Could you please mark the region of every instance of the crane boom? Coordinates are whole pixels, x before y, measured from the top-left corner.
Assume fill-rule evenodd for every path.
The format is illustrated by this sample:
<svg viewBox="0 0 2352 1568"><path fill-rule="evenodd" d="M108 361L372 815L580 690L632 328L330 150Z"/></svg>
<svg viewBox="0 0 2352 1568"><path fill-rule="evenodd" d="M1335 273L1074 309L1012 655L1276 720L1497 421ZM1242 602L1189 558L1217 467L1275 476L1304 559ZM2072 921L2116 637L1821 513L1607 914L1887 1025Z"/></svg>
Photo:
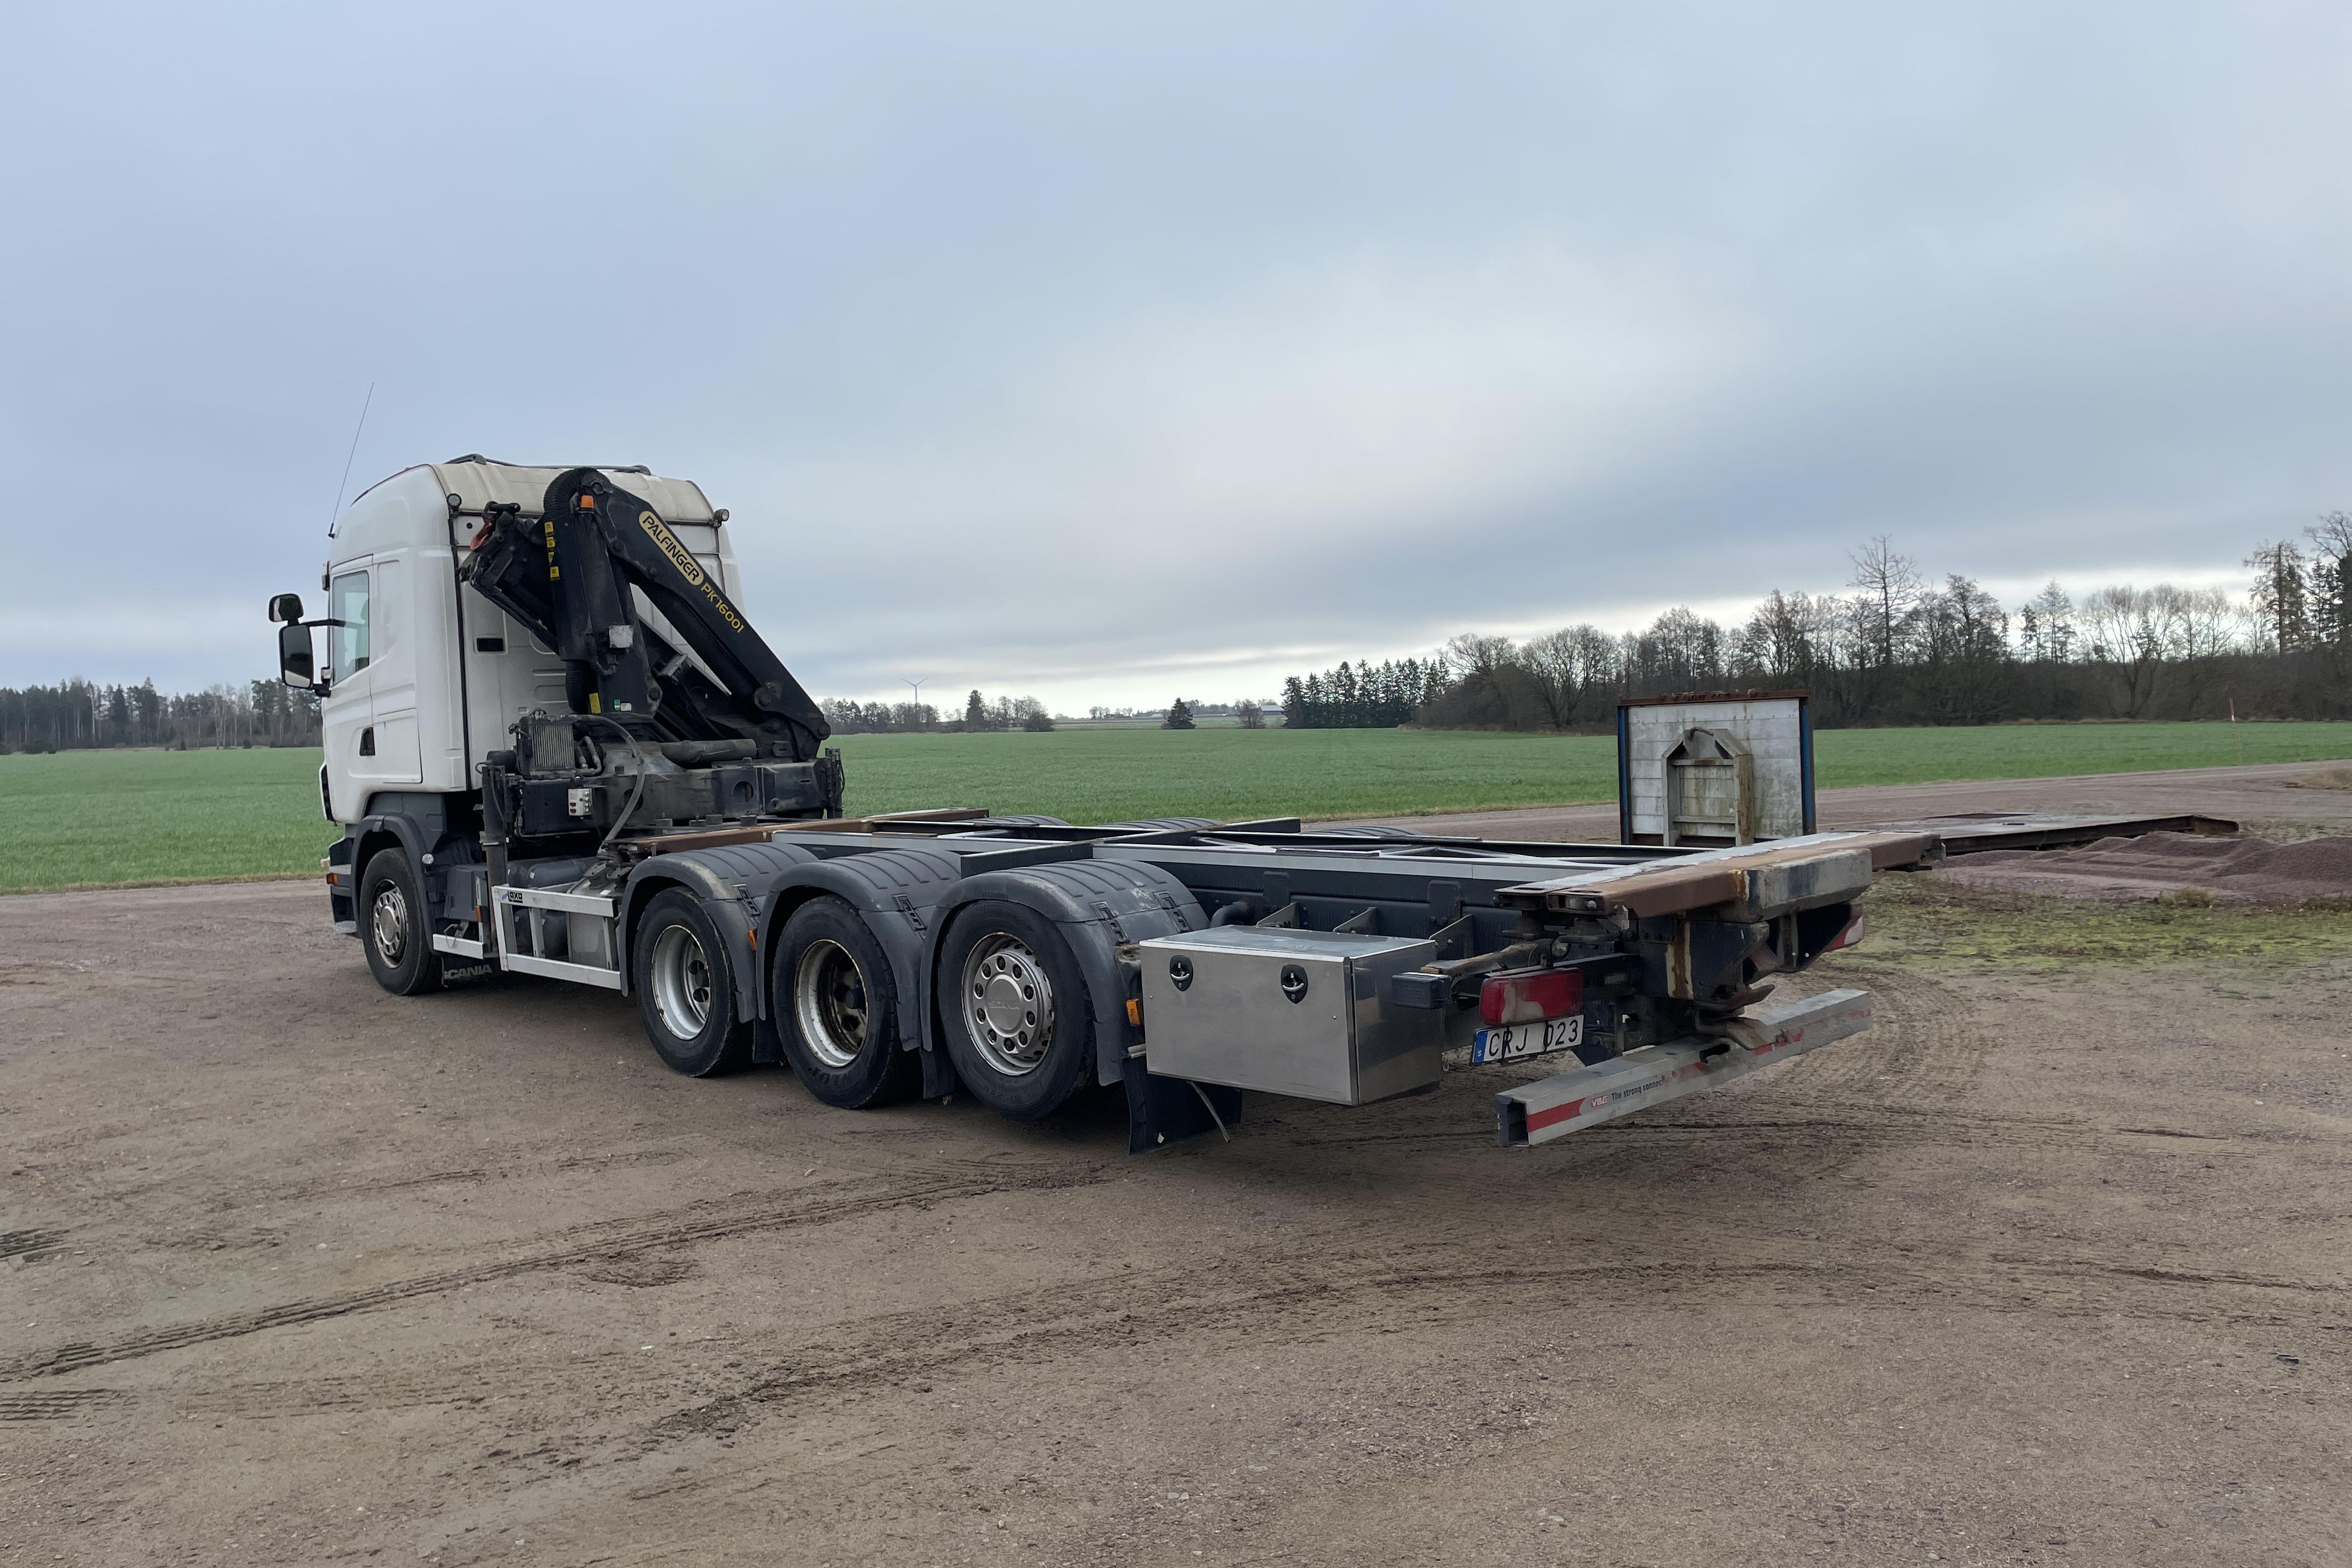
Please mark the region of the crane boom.
<svg viewBox="0 0 2352 1568"><path fill-rule="evenodd" d="M652 506L593 468L566 469L550 484L539 517L528 518L515 502L488 508L466 569L467 579L482 595L527 626L566 662L568 700L574 712L608 717L635 736L669 742L752 741L763 755L813 761L831 731L817 705ZM630 589L641 592L686 647L675 647L638 615Z"/></svg>

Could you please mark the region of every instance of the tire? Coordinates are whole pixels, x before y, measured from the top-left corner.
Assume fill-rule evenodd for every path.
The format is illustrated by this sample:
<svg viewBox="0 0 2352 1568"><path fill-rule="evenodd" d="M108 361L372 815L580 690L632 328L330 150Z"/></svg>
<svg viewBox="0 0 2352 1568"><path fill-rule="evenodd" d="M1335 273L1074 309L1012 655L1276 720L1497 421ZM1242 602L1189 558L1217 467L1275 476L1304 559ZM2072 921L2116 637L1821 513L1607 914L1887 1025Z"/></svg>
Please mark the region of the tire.
<svg viewBox="0 0 2352 1568"><path fill-rule="evenodd" d="M431 922L417 871L404 849L388 847L371 857L362 873L354 911L362 944L373 976L386 992L405 996L440 988L443 979L440 954L431 944Z"/></svg>
<svg viewBox="0 0 2352 1568"><path fill-rule="evenodd" d="M1095 1026L1087 986L1066 941L1051 921L1023 907L1002 900L974 902L958 914L942 945L938 980L944 1037L959 1077L976 1100L1013 1120L1030 1121L1050 1115L1092 1078L1096 1053Z"/></svg>
<svg viewBox="0 0 2352 1568"><path fill-rule="evenodd" d="M860 1110L904 1099L919 1087L921 1074L919 1055L902 1048L895 978L886 952L858 913L845 900L829 895L814 898L791 914L777 942L772 982L771 1016L778 1021L783 1051L797 1078L816 1100L837 1108Z"/></svg>
<svg viewBox="0 0 2352 1568"><path fill-rule="evenodd" d="M753 1027L738 1016L730 948L695 895L674 887L653 898L637 923L631 943L633 985L647 1037L665 1064L683 1075L698 1078L734 1071L750 1064Z"/></svg>

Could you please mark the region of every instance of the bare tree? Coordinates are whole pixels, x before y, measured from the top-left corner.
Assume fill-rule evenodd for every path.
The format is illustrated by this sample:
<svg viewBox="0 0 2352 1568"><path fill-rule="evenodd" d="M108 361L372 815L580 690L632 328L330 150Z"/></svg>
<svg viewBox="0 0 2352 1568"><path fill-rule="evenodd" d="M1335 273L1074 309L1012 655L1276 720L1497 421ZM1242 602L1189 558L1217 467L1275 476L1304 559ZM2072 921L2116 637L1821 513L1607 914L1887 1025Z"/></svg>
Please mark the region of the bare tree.
<svg viewBox="0 0 2352 1568"><path fill-rule="evenodd" d="M1633 683L1654 690L1691 689L1719 683L1726 672L1727 639L1721 626L1682 605L1665 611L1632 642L1629 676Z"/></svg>
<svg viewBox="0 0 2352 1568"><path fill-rule="evenodd" d="M2075 610L2071 596L2054 578L2039 593L2027 609L2038 622L2038 644L2030 653L2039 661L2064 663L2074 656L2075 638Z"/></svg>
<svg viewBox="0 0 2352 1568"><path fill-rule="evenodd" d="M1943 589L1922 594L1914 611L1917 684L1930 716L1942 722L1979 723L1996 716L2004 666L2009 658L2008 617L1996 600L1971 579L1953 574Z"/></svg>
<svg viewBox="0 0 2352 1568"><path fill-rule="evenodd" d="M2219 660L2240 646L2245 616L2225 591L2216 588L2184 590L2161 583L2151 593L2165 657L2178 667L2182 712L2194 719L2213 683Z"/></svg>
<svg viewBox="0 0 2352 1568"><path fill-rule="evenodd" d="M2102 588L2084 601L2082 617L2088 660L2109 668L2114 678L2116 717L2138 719L2153 697L2166 641L2158 620L2157 594L2125 584Z"/></svg>
<svg viewBox="0 0 2352 1568"><path fill-rule="evenodd" d="M1457 636L1445 646L1444 656L1450 667L1465 677L1494 681L1502 669L1514 663L1517 649L1509 637L1494 635L1475 633Z"/></svg>
<svg viewBox="0 0 2352 1568"><path fill-rule="evenodd" d="M1532 638L1518 648L1515 661L1527 677L1527 685L1550 729L1561 729L1574 721L1578 708L1590 689L1614 673L1614 640L1590 624L1580 624Z"/></svg>
<svg viewBox="0 0 2352 1568"><path fill-rule="evenodd" d="M1802 593L1786 594L1775 589L1758 606L1738 634L1733 648L1733 668L1748 678L1788 681L1803 687L1813 684L1817 666L1830 652L1827 638L1833 602L1825 596L1819 600Z"/></svg>
<svg viewBox="0 0 2352 1568"><path fill-rule="evenodd" d="M1508 637L1488 634L1464 634L1450 640L1443 654L1449 667L1459 673L1459 680L1471 695L1474 702L1491 702L1497 712L1507 711L1508 695L1505 686L1507 673L1516 668L1517 649Z"/></svg>
<svg viewBox="0 0 2352 1568"><path fill-rule="evenodd" d="M1855 571L1852 582L1864 604L1863 622L1870 661L1884 668L1895 663L1907 621L1923 591L1923 583L1915 563L1893 550L1887 535L1879 535L1849 554Z"/></svg>

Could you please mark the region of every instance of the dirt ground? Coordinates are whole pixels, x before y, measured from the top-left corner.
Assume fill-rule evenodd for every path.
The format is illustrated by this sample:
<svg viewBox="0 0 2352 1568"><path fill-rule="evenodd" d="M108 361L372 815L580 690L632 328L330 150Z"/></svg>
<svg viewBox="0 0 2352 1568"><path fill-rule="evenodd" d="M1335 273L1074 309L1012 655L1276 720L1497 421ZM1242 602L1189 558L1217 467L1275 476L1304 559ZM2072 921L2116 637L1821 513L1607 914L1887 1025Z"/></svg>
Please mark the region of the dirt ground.
<svg viewBox="0 0 2352 1568"><path fill-rule="evenodd" d="M1975 886L2108 900L2195 897L2246 902L2290 902L2352 900L2352 837L2329 836L2278 844L2246 836L2222 837L2179 833L2154 833L2143 837L2109 838L2074 849L1970 854L1942 868L1945 879Z"/></svg>
<svg viewBox="0 0 2352 1568"><path fill-rule="evenodd" d="M659 1067L625 1002L516 979L404 1002L381 994L307 884L0 898L0 1562L153 1563L2315 1563L2352 1562L2351 976L2337 947L2260 963L1975 968L1860 949L1808 977L1878 992L1878 1028L1727 1088L1527 1152L1493 1147L1490 1069L1456 1074L1434 1095L1354 1111L1254 1098L1235 1135L1129 1157L1116 1100L1024 1129L959 1102L853 1115L819 1107L781 1069L695 1083ZM2260 785L2223 779L2201 810Z"/></svg>

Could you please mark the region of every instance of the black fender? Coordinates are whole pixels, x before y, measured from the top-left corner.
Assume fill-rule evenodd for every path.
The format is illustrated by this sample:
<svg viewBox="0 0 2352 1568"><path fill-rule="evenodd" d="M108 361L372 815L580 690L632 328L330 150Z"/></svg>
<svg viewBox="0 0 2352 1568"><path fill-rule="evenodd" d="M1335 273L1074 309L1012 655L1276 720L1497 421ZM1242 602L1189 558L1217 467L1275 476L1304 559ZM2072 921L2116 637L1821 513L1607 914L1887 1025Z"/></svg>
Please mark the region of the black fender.
<svg viewBox="0 0 2352 1568"><path fill-rule="evenodd" d="M767 1010L763 947L758 941L760 903L779 879L815 855L797 846L759 843L677 851L650 857L633 869L616 904L616 951L625 994L633 989L632 939L645 904L667 887L680 886L697 893L729 948L729 967L734 982L739 1018L764 1021Z"/></svg>
<svg viewBox="0 0 2352 1568"><path fill-rule="evenodd" d="M962 880L937 905L937 917L923 952L920 1016L931 1023L935 1039L945 1019L939 1010L942 984L937 970L942 939L957 910L976 900L997 900L1023 906L1056 923L1086 977L1097 1027L1097 1077L1103 1085L1123 1081L1128 1049L1140 1036L1126 1020L1126 984L1120 973L1118 949L1125 944L1207 927L1207 919L1195 896L1173 873L1142 861L1084 859L985 872Z"/></svg>
<svg viewBox="0 0 2352 1568"><path fill-rule="evenodd" d="M825 893L839 897L858 911L887 956L900 999L900 1048L921 1049L930 1046L919 1001L922 961L937 921L933 911L942 895L961 878L961 858L951 852L918 847L831 858L810 855L761 889L760 946L773 963L782 926L793 911L810 899Z"/></svg>
<svg viewBox="0 0 2352 1568"><path fill-rule="evenodd" d="M436 854L457 847L448 826L448 807L439 795L380 790L369 799L370 811L346 828L346 838L352 843L350 872L355 920L358 879L370 857L381 848L395 843L409 856L425 900L428 921L445 918L444 879L436 874Z"/></svg>

